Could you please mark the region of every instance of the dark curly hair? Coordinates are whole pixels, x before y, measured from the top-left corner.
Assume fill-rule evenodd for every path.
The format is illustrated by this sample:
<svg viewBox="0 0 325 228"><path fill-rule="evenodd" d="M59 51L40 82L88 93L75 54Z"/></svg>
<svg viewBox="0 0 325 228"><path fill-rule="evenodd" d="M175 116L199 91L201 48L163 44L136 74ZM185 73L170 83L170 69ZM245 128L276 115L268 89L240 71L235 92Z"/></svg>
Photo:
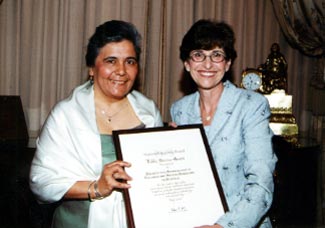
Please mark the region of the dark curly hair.
<svg viewBox="0 0 325 228"><path fill-rule="evenodd" d="M226 60L231 60L233 63L237 56L236 50L234 49L235 37L234 33L231 27L227 24L223 22L217 22L210 20L205 19L201 19L193 24L192 26L183 38L180 48L180 58L183 62L188 59L191 51L201 49L206 50L210 50L216 47L222 48L225 52L226 56Z"/></svg>
<svg viewBox="0 0 325 228"><path fill-rule="evenodd" d="M95 33L90 37L89 42L87 48L87 52L85 57L87 67L91 67L95 65L95 61L99 53L100 49L108 43L115 42L119 42L123 40L127 40L133 43L136 53L136 57L138 61L140 60L141 48L141 36L134 25L128 22L116 20L113 20L105 22L97 27Z"/></svg>

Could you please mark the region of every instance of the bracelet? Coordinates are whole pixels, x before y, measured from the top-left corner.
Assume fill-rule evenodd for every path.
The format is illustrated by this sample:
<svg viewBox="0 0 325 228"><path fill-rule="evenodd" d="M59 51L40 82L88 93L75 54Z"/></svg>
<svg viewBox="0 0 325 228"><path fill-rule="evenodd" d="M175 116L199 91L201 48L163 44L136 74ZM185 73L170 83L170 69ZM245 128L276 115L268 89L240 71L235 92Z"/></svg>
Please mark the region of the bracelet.
<svg viewBox="0 0 325 228"><path fill-rule="evenodd" d="M92 199L91 196L91 190L90 192L91 186L97 181L95 180L93 181L89 184L87 194L88 192L88 198L90 202L96 201L94 200L96 199Z"/></svg>
<svg viewBox="0 0 325 228"><path fill-rule="evenodd" d="M106 197L104 197L99 193L98 188L98 183L96 180L94 184L94 188L96 199L96 200L100 200L104 198Z"/></svg>

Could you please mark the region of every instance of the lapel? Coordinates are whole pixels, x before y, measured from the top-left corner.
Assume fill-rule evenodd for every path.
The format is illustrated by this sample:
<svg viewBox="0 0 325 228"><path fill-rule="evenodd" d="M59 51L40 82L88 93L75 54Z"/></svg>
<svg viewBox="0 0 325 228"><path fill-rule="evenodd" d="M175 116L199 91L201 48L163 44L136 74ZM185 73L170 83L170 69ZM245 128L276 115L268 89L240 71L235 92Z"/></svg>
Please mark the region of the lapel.
<svg viewBox="0 0 325 228"><path fill-rule="evenodd" d="M212 139L218 136L227 123L234 110L237 98L236 92L236 88L233 84L228 81L227 80L224 84L224 89L221 96L215 115L213 119L210 127L211 129L208 133L208 138Z"/></svg>
<svg viewBox="0 0 325 228"><path fill-rule="evenodd" d="M187 111L188 120L186 120L189 124L193 124L202 123L200 112L199 98L200 96L198 91L194 93L192 98L187 106L186 113Z"/></svg>

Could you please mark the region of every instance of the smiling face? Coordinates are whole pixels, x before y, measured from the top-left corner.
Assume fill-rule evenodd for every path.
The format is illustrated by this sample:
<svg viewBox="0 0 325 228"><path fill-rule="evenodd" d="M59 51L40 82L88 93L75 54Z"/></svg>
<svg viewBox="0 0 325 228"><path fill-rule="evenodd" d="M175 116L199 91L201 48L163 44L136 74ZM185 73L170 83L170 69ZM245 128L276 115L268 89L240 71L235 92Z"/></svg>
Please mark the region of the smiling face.
<svg viewBox="0 0 325 228"><path fill-rule="evenodd" d="M130 91L133 85L137 75L138 71L138 63L134 46L130 41L126 40L122 40L121 42L112 42L107 44L101 48L99 53L95 61L95 65L89 69L89 75L94 77L94 89L101 95L112 101L116 100L120 100L124 98Z"/></svg>
<svg viewBox="0 0 325 228"><path fill-rule="evenodd" d="M214 53L218 52L224 54L224 51L218 47L211 50L195 50L190 53L197 51L201 51L200 52L207 56L204 61L200 62L195 62L190 58L184 62L185 69L189 72L191 76L197 85L199 90L208 90L222 86L222 80L226 72L228 71L231 64L231 60L224 60L218 63L211 61L210 56Z"/></svg>

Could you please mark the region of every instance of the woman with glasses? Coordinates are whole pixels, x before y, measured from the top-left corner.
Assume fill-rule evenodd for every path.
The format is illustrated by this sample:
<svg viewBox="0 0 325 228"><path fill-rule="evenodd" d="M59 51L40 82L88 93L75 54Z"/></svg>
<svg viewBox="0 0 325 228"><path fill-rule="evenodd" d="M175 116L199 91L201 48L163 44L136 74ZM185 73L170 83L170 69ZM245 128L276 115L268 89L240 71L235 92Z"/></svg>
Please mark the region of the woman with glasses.
<svg viewBox="0 0 325 228"><path fill-rule="evenodd" d="M207 20L198 20L189 30L183 38L180 50L180 57L183 62L187 79L195 82L197 91L180 99L173 104L171 108L172 125L198 124L202 123L205 130L229 209L223 216L215 218L215 224L197 224L201 228L212 227L216 228L225 227L272 227L270 221L266 216L272 202L273 190L273 173L277 159L272 149L271 139L273 134L269 127L270 110L267 100L261 94L238 88L226 78L237 55L234 46L235 39L233 30L226 23Z"/></svg>

